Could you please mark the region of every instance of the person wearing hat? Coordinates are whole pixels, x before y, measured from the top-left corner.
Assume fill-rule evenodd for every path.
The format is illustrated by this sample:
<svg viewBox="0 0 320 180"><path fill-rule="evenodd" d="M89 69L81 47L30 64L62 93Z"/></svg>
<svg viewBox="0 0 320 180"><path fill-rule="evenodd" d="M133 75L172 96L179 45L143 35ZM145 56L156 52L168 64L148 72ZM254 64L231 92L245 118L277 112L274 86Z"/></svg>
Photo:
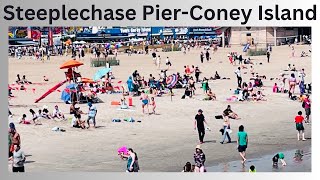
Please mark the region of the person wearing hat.
<svg viewBox="0 0 320 180"><path fill-rule="evenodd" d="M284 155L281 151L280 153L278 153L272 158L273 164L273 166L278 166L278 161L280 158L280 160L282 164L282 166L286 166L286 163L284 159Z"/></svg>
<svg viewBox="0 0 320 180"><path fill-rule="evenodd" d="M202 115L203 111L200 109L199 108L198 113L195 117L194 126L195 131L197 128L198 130L199 137L200 143L200 144L204 143L205 130L204 123L208 126L208 125L203 114Z"/></svg>
<svg viewBox="0 0 320 180"><path fill-rule="evenodd" d="M205 154L203 152L200 145L197 145L196 148L196 150L194 154L195 168L195 172L205 172L205 168L204 164L206 160Z"/></svg>
<svg viewBox="0 0 320 180"><path fill-rule="evenodd" d="M96 121L95 117L96 119L97 110L95 106L90 102L88 103L89 109L89 110L87 122L88 126L87 128L90 128L90 120L94 121L93 122L94 129L96 126Z"/></svg>

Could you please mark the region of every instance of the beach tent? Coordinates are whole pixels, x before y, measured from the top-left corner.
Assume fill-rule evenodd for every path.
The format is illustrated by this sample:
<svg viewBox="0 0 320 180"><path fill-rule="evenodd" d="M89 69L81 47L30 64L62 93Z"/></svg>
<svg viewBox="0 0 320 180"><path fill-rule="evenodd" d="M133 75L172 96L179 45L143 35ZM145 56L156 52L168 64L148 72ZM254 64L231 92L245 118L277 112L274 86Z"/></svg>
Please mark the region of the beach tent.
<svg viewBox="0 0 320 180"><path fill-rule="evenodd" d="M95 74L93 80L96 81L100 80L102 78L108 73L111 71L111 68L105 68L98 70Z"/></svg>
<svg viewBox="0 0 320 180"><path fill-rule="evenodd" d="M63 91L61 95L61 99L65 102L71 101L71 93L72 91L76 91L78 86L76 85L78 84L71 84L67 85L65 89Z"/></svg>

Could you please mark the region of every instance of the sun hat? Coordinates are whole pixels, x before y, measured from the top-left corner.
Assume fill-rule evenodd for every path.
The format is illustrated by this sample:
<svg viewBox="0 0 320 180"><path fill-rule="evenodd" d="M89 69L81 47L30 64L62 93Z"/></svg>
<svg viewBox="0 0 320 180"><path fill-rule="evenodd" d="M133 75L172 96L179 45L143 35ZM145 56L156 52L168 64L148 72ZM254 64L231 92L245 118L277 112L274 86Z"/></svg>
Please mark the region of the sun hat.
<svg viewBox="0 0 320 180"><path fill-rule="evenodd" d="M197 144L196 149L198 149L202 150L200 145L198 145Z"/></svg>

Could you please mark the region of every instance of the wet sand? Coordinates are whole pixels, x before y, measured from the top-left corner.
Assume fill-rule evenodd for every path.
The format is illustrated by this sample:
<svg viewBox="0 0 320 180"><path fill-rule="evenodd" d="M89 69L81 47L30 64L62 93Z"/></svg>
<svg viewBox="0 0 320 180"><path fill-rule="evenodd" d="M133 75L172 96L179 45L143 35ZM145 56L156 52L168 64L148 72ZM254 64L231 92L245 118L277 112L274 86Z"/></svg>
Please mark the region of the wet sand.
<svg viewBox="0 0 320 180"><path fill-rule="evenodd" d="M193 162L193 154L195 147L198 143L198 134L193 129L194 117L198 109L202 109L212 131L206 131L205 142L202 147L206 155L208 164L215 164L239 160L236 143L220 145L221 135L219 131L222 126L222 120L216 120L213 116L220 115L229 103L242 119L231 121L231 127L234 132L230 136L235 140L238 126L243 124L249 135L248 159L255 158L275 152L311 146L311 141L297 142L294 118L298 111L302 110L301 103L290 101L287 94L272 94L272 86L277 81L270 81L270 77L277 78L282 69L286 69L288 63L295 64L298 69L304 68L307 74L306 83L311 83L311 58L289 57L291 51L288 46L274 47L270 64L266 63L266 56L253 57L255 71L262 75L266 75L264 93L269 101L263 102L227 102L225 99L233 95L233 91L236 87L236 78L234 72L238 66L230 65L227 56L228 52L234 51L241 52L243 47L220 48L210 62L200 63L200 50L193 49L185 55L181 52L158 53L162 58L162 67L165 68L164 63L166 57L169 56L173 65L167 73L184 72L183 65L198 65L202 73L200 78L214 76L215 71L218 71L221 77L229 77L231 80L218 80L210 82L210 86L217 97L217 101L199 101L204 97L201 84L197 84L196 99L181 99L184 90L174 90L175 95L172 102L169 96L156 97L157 111L160 115L143 115L141 111L141 102L137 97L133 98L133 112L117 111L118 107L109 105L113 99L120 101L121 95L117 94L111 95L98 95L105 103L95 104L98 110L97 121L98 129L82 130L71 128L69 120L59 122L47 120L42 120L43 125L39 126L17 124L19 118L24 112L30 118L28 111L31 107L36 111L44 105L48 105L51 113L56 103L68 118L73 117L68 114L69 106L60 100L61 92L53 92L38 104L34 104L34 100L56 84L65 79L63 71L58 68L65 61L71 57L53 57L44 63L27 58L22 60L9 58L9 83L14 82L17 74L26 75L29 80L36 83L43 83L42 77L46 75L50 81L43 85L29 85L27 91L12 91L16 97L10 100L11 110L15 115L9 122L15 122L22 141L22 148L29 157L26 166L26 171L33 172L80 171L93 172L125 172L126 163L117 156L117 149L124 145L131 147L138 153L141 172L180 172L187 161ZM120 66L113 67L116 85L119 80L125 82L135 69L146 78L151 73L158 78L157 74L161 72L153 65L151 55L136 55L128 56L120 53ZM99 68L90 67L90 55L87 55L83 61L85 65L78 68L83 77L92 78L94 74ZM132 117L136 120L141 120L141 123L111 123L112 118L127 118ZM310 46L295 46L297 56L302 50L308 52ZM243 80L247 82L250 78L249 69L243 69ZM305 125L306 133L306 138L311 138L311 125ZM56 126L64 128L67 132L52 132L51 129ZM87 104L78 105L83 111L87 112ZM31 88L35 88L35 93L32 92ZM63 90L65 86L58 89ZM84 115L82 119L88 118Z"/></svg>
<svg viewBox="0 0 320 180"><path fill-rule="evenodd" d="M248 159L245 166L242 165L240 161L233 161L225 163L222 163L216 166L207 167L207 171L210 172L248 172L251 165L255 165L257 173L258 172L311 172L311 149L306 147L307 148L302 149L287 151L283 152L285 156L285 160L287 164L286 166L282 166L280 160L278 167L273 167L272 164L272 159L273 157L277 152L271 155L267 155L260 158L252 159ZM301 154L303 155L301 159L296 159L296 153Z"/></svg>

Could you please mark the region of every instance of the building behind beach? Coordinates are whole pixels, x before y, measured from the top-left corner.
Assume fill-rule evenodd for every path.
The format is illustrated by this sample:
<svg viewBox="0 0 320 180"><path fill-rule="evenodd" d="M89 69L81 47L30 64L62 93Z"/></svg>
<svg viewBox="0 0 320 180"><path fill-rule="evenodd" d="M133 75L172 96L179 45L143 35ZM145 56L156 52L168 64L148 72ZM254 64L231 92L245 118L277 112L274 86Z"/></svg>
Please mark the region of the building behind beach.
<svg viewBox="0 0 320 180"><path fill-rule="evenodd" d="M304 42L304 36L311 36L311 28L301 27L231 27L223 29L223 33L225 37L225 43L231 45L244 45L248 43L251 45L264 46L268 44L277 45L277 46L289 43L294 43L297 37L298 42Z"/></svg>

